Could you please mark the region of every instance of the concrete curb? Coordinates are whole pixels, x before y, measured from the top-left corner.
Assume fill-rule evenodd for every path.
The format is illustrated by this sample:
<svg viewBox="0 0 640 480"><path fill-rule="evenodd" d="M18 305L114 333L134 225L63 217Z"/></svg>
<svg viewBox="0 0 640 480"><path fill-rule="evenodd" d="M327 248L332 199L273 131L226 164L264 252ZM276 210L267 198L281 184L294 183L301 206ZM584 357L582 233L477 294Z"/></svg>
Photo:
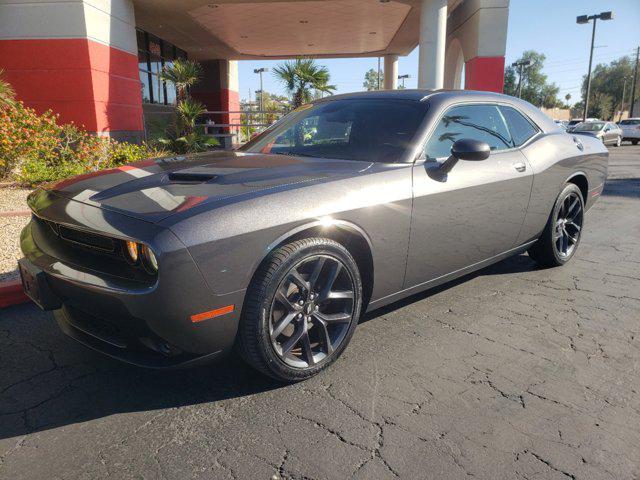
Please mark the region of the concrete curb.
<svg viewBox="0 0 640 480"><path fill-rule="evenodd" d="M12 280L8 281L0 282L0 309L11 306L25 303L29 301L29 299L24 292L20 280Z"/></svg>

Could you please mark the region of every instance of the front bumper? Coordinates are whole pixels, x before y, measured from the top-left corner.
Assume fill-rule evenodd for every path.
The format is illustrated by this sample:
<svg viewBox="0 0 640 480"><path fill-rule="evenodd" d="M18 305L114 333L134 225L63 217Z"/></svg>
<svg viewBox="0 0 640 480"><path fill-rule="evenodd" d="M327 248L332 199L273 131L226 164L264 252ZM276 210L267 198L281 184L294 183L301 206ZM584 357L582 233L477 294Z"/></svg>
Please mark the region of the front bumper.
<svg viewBox="0 0 640 480"><path fill-rule="evenodd" d="M47 197L47 202L37 202L44 208L32 208L37 216L21 232L21 247L25 258L21 260L21 271L30 271L33 278L38 277L39 289L46 298L40 306L54 311L54 315L63 332L86 346L123 361L144 367L161 368L184 366L219 357L233 347L245 290L223 295L214 295L185 247L172 232L159 226L43 192ZM95 231L121 238L135 239L151 246L159 257L160 268L155 278L145 280L121 273L115 265L104 265L86 252L61 248L39 219L85 228L89 225ZM193 322L191 316L234 304L233 312L201 322Z"/></svg>

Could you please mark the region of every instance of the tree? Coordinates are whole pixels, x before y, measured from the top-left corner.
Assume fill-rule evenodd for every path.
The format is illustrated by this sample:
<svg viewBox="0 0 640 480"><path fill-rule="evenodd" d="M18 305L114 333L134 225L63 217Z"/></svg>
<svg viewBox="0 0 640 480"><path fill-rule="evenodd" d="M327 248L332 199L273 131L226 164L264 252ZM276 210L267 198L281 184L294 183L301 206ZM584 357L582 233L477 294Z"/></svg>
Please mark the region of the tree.
<svg viewBox="0 0 640 480"><path fill-rule="evenodd" d="M176 59L173 63L165 66L160 75L161 79L175 85L177 94L178 101L184 100L188 94L188 89L199 81L202 75L202 68L197 62L189 60Z"/></svg>
<svg viewBox="0 0 640 480"><path fill-rule="evenodd" d="M381 88L384 82L384 73L372 68L365 73L365 79L363 83L363 87L368 91L372 91L377 90Z"/></svg>
<svg viewBox="0 0 640 480"><path fill-rule="evenodd" d="M599 64L593 69L591 83L591 95L587 117L594 117L606 120L612 119L617 109L621 105L624 81L625 77L628 79L626 91L625 100L630 101L631 78L633 77L633 65L632 61L628 56L624 56L607 64ZM586 74L583 78L582 89L582 97L585 97L587 85Z"/></svg>
<svg viewBox="0 0 640 480"><path fill-rule="evenodd" d="M166 128L164 137L158 140L162 145L168 147L175 153L188 153L202 151L219 144L216 139L205 135L196 126L197 119L206 111L206 107L201 103L193 99L189 94L189 88L194 85L200 80L202 73L202 67L195 61L177 59L171 64L165 66L160 75L162 79L175 85L177 93L176 115L172 123Z"/></svg>
<svg viewBox="0 0 640 480"><path fill-rule="evenodd" d="M539 107L553 108L554 107L561 107L562 103L558 99L559 87L554 83L547 83L547 76L542 71L546 57L544 54L531 50L524 52L517 62L528 60L532 61L530 65L522 68L522 79L518 78L516 67L508 66L505 70L504 92L510 95L517 96L518 92L518 85L521 80L522 84L522 98L527 101Z"/></svg>
<svg viewBox="0 0 640 480"><path fill-rule="evenodd" d="M328 69L323 66L319 66L313 59L299 58L292 61L288 61L275 67L274 74L285 86L287 90L292 96L292 104L293 108L297 108L302 105L311 101L313 97L313 90L328 93L335 91L336 87L333 85L329 85L330 75Z"/></svg>

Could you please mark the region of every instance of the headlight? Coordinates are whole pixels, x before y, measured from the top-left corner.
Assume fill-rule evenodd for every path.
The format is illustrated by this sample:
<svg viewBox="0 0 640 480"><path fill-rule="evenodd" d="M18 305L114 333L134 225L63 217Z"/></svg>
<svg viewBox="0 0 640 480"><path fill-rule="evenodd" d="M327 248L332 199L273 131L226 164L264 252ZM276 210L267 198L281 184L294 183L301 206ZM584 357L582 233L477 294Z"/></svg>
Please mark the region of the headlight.
<svg viewBox="0 0 640 480"><path fill-rule="evenodd" d="M126 254L128 255L128 259L133 263L137 263L139 256L138 244L135 242L131 241L127 241L125 242L126 250Z"/></svg>
<svg viewBox="0 0 640 480"><path fill-rule="evenodd" d="M145 268L151 273L157 272L158 268L158 264L157 259L151 248L146 245L142 244L141 249L143 261Z"/></svg>

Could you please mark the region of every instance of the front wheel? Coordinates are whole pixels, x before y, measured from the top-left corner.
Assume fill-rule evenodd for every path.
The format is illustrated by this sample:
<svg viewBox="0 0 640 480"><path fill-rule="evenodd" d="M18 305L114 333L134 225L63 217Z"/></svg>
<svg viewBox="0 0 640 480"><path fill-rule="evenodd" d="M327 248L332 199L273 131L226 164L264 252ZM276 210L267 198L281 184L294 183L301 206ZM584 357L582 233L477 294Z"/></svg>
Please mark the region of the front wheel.
<svg viewBox="0 0 640 480"><path fill-rule="evenodd" d="M238 333L237 344L239 352L245 361L258 370L280 381L295 382L311 377L330 365L341 355L352 337L360 315L362 300L362 287L360 274L356 262L344 246L332 240L324 238L307 238L290 243L275 250L257 271L248 291Z"/></svg>
<svg viewBox="0 0 640 480"><path fill-rule="evenodd" d="M631 141L633 145L637 145L639 142L639 140L633 140Z"/></svg>
<svg viewBox="0 0 640 480"><path fill-rule="evenodd" d="M572 258L576 251L580 242L584 219L584 202L581 191L575 184L569 183L564 188L557 199L546 226L540 238L529 250L529 256L541 265L551 267L564 265Z"/></svg>
<svg viewBox="0 0 640 480"><path fill-rule="evenodd" d="M622 137L620 136L618 136L616 140L615 145L616 147L620 147L622 143Z"/></svg>

